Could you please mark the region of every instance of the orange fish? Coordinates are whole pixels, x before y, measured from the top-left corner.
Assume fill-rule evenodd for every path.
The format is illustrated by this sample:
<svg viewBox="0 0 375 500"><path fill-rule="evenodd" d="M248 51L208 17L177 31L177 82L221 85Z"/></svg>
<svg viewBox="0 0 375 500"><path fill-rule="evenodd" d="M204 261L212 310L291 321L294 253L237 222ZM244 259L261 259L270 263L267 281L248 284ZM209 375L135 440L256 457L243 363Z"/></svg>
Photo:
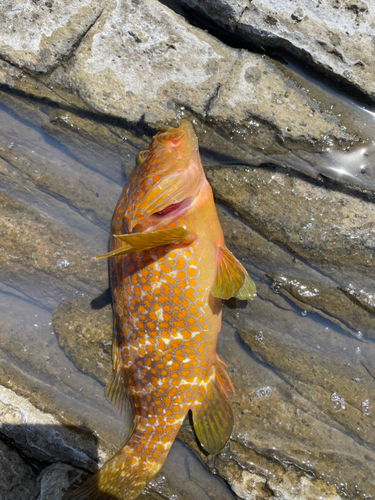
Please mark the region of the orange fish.
<svg viewBox="0 0 375 500"><path fill-rule="evenodd" d="M106 389L107 397L121 410L131 416L132 423L127 444L77 491L77 500L113 499L134 500L146 484L161 468L186 414L191 410L195 432L204 450L211 454L217 453L225 446L233 427L233 416L226 392L234 390L224 364L216 353L216 344L221 325L222 299L233 297L247 300L256 297L255 285L244 268L226 247L215 207L212 190L205 177L199 155L197 138L191 123L184 119L178 128L164 127L153 138L148 150L138 154L136 166L126 183L115 210L112 221L111 252L101 257L111 257L110 270L114 312L113 376Z"/></svg>

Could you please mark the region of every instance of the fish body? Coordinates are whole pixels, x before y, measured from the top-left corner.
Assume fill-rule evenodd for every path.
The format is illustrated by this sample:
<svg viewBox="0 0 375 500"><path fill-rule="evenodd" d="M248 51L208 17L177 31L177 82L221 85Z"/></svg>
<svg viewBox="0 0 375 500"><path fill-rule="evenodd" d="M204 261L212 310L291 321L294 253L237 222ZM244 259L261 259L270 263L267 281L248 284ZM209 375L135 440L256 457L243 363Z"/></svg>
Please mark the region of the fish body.
<svg viewBox="0 0 375 500"><path fill-rule="evenodd" d="M184 119L177 129L164 128L155 136L148 150L138 155L138 164L131 174L115 209L111 228L113 235L110 241L110 271L114 310L113 377L107 388L107 396L121 410L131 414L132 421L131 436L126 444L81 490L81 498L134 500L146 484L160 469L188 411L192 411L194 428L203 447L208 453L217 453L226 444L233 426L233 416L226 392L234 389L223 364L216 352L216 343L221 324L222 298L233 296L251 299L255 294L255 287L242 266L226 248L211 189L205 177L199 157L197 140L192 124Z"/></svg>

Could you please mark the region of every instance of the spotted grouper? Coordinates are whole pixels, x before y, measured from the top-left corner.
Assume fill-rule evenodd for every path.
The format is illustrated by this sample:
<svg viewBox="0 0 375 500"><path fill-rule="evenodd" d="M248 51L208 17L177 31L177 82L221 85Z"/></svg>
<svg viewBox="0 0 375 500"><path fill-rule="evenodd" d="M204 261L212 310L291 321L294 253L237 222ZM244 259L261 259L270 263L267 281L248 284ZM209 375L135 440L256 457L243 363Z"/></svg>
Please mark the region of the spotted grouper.
<svg viewBox="0 0 375 500"><path fill-rule="evenodd" d="M111 230L110 252L102 257L110 257L110 271L114 313L113 376L106 389L107 396L119 410L131 416L132 425L126 445L77 491L76 499L113 499L134 500L162 466L185 417L190 409L196 435L203 449L210 454L218 453L225 445L233 429L233 416L227 394L233 387L223 362L216 353L216 344L221 325L222 299L233 297L249 300L256 296L255 286L245 269L226 247L215 207L212 191L201 165L196 134L191 123L184 119L178 128L164 127L153 138L148 150L139 153L136 166L124 187L113 216Z"/></svg>

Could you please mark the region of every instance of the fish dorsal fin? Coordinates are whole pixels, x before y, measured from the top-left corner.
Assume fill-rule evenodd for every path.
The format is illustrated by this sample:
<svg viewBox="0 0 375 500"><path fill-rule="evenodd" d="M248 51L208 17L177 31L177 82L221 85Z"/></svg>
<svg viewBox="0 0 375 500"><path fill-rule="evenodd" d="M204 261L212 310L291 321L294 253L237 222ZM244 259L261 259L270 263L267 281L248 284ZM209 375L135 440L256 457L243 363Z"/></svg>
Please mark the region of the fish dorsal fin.
<svg viewBox="0 0 375 500"><path fill-rule="evenodd" d="M215 297L226 299L233 297L244 300L250 300L256 297L256 288L254 283L248 274L246 270L242 265L227 248L223 246L218 246L217 265L217 276L214 284L211 290L211 294Z"/></svg>
<svg viewBox="0 0 375 500"><path fill-rule="evenodd" d="M106 387L106 391L105 391L107 399L111 402L123 418L125 425L125 434L124 439L127 440L133 432L134 414L134 409L125 380L125 375L123 371L120 354L116 338L116 331L113 337L112 355L113 365L113 370L111 378Z"/></svg>
<svg viewBox="0 0 375 500"><path fill-rule="evenodd" d="M130 254L147 250L164 245L182 243L180 244L190 243L194 236L188 231L182 227L173 228L164 230L160 230L148 233L134 233L122 235L115 235L113 236L126 244L106 254L96 257L98 259Z"/></svg>
<svg viewBox="0 0 375 500"><path fill-rule="evenodd" d="M202 384L200 390L200 394L195 405L192 409L193 423L198 440L205 451L210 454L215 454L222 450L230 437L234 423L234 419L231 407L226 395L226 392L216 374L215 378L207 387Z"/></svg>

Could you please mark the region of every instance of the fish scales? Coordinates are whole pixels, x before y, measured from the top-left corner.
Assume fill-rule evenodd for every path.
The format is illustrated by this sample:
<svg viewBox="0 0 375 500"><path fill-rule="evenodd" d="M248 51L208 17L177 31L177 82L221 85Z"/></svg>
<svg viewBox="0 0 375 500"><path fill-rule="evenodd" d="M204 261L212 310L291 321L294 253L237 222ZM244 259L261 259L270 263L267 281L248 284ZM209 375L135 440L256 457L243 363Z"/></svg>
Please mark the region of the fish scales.
<svg viewBox="0 0 375 500"><path fill-rule="evenodd" d="M117 498L127 500L135 499L145 485L161 467L188 411L193 410L193 422L199 439L206 451L215 453L225 445L233 426L233 416L225 392L233 389L224 364L216 354L216 343L221 324L221 297L228 295L251 299L255 293L255 287L242 265L226 250L210 187L206 179L200 162L195 132L190 122L184 120L177 129L166 128L155 136L148 150L139 154L137 166L130 176L116 207L112 221L109 258L114 315L114 376L106 392L116 405L123 397L118 391L124 392L131 406L134 430L126 445L78 492L76 498ZM221 254L221 247L229 254Z"/></svg>

